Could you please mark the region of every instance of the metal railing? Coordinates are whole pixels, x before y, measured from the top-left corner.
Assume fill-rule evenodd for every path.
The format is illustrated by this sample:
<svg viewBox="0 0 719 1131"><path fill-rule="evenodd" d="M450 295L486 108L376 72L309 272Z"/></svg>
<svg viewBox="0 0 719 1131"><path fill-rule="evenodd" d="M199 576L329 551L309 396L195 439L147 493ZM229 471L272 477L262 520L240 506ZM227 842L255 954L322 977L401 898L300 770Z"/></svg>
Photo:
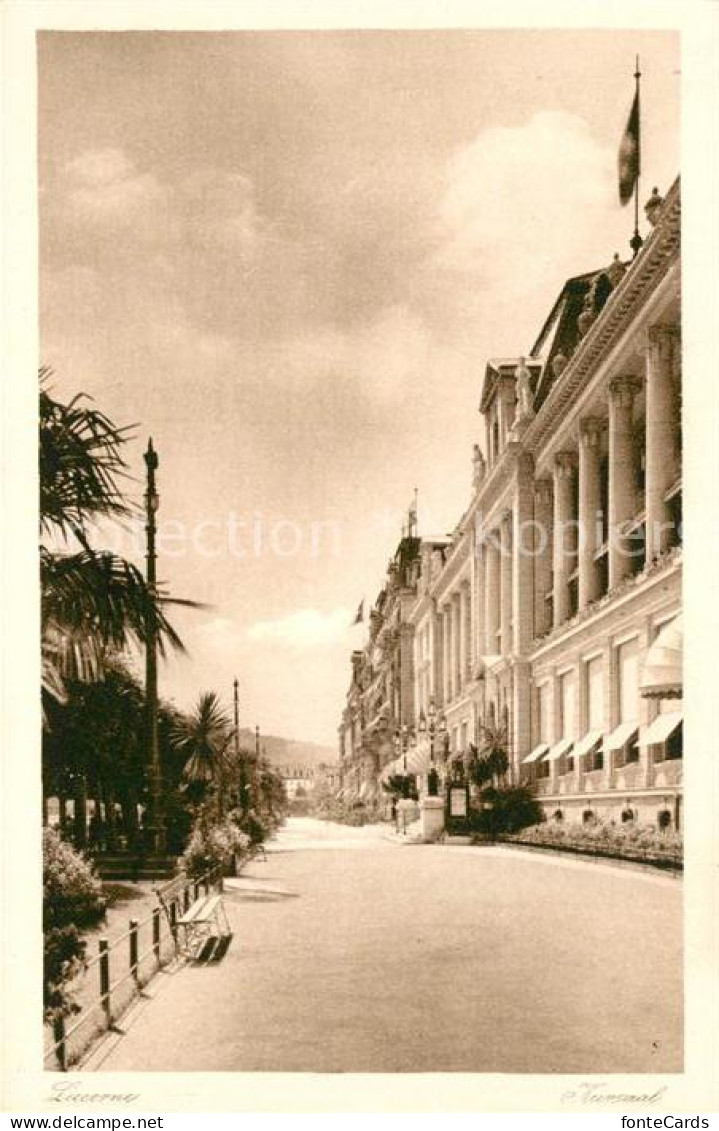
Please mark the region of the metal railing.
<svg viewBox="0 0 719 1131"><path fill-rule="evenodd" d="M81 1056L98 1036L113 1029L117 1021L159 970L171 963L177 956L177 924L179 907L181 916L204 889L206 895L212 887L222 890L222 870L217 867L199 879L187 877L181 885L175 879L172 897L167 903L169 915L165 913L160 901L150 914L139 920L130 918L127 930L111 941L103 937L98 940L98 953L84 962L80 978L84 984L97 973L96 998L88 1005L83 1006L79 1018L68 1026L66 1017L57 1017L52 1025L52 1039L45 1045L44 1064L64 1071Z"/></svg>

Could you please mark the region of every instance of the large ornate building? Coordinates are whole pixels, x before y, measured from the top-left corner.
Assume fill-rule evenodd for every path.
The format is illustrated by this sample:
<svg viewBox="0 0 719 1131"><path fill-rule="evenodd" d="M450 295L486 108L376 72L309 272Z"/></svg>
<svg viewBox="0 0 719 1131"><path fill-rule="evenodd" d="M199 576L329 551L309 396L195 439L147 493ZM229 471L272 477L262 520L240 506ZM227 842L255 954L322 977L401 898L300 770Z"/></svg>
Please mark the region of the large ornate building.
<svg viewBox="0 0 719 1131"><path fill-rule="evenodd" d="M416 742L426 746L427 720L440 718L445 747L455 758L480 742L484 727L505 732L513 780L532 782L548 816L577 821L599 815L681 824L682 732L681 697L681 507L680 188L678 180L662 202L655 194L646 209L652 229L636 259L567 280L533 346L522 356L488 361L479 406L485 422L484 456L475 448L473 497L448 544L416 544L417 569L403 591L402 622L413 673L413 693L404 698L400 719L417 727ZM366 691L367 656L355 653L355 676ZM424 754L413 764L426 770ZM399 716L387 716L390 730ZM381 757L370 772L381 772Z"/></svg>

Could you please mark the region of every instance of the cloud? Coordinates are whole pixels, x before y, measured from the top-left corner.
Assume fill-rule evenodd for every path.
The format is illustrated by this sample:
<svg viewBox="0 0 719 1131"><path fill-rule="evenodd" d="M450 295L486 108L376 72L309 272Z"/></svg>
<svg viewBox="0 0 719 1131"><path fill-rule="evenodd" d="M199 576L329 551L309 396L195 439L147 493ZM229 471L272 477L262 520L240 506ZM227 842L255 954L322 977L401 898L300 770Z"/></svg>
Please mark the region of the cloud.
<svg viewBox="0 0 719 1131"><path fill-rule="evenodd" d="M463 277L466 286L479 288L479 295L491 286L492 304L497 307L511 301L521 322L521 302L525 296L550 304L563 278L611 261L613 251L612 234L623 220L615 201L615 153L597 142L584 119L568 112L542 111L520 126L487 129L453 157L446 170L445 190L439 205L439 229L443 240L434 260L438 267ZM577 249L587 261L577 262Z"/></svg>
<svg viewBox="0 0 719 1131"><path fill-rule="evenodd" d="M335 644L340 641L347 633L351 618L350 609L340 608L327 612L311 608L296 611L278 619L274 620L256 622L247 629L247 637L250 641L275 643L295 648L310 648Z"/></svg>
<svg viewBox="0 0 719 1131"><path fill-rule="evenodd" d="M65 169L68 185L68 198L74 210L91 219L121 219L130 222L138 210L155 203L163 197L164 191L153 173L139 171L128 157L120 149L106 148L85 151L66 165Z"/></svg>

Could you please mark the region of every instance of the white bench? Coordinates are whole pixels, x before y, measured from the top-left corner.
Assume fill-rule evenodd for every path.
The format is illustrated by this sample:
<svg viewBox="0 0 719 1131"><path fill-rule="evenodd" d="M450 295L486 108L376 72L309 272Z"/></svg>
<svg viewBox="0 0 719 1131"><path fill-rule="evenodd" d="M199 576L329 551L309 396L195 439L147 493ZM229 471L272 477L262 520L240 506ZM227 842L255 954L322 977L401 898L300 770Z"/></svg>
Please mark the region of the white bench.
<svg viewBox="0 0 719 1131"><path fill-rule="evenodd" d="M196 886L196 899L187 906L191 885L185 877L180 877L168 884L157 887L155 891L172 927L178 951L185 957L197 961L218 961L227 952L232 938L232 934L221 894L211 893L200 895ZM177 917L178 903L185 896L185 911Z"/></svg>

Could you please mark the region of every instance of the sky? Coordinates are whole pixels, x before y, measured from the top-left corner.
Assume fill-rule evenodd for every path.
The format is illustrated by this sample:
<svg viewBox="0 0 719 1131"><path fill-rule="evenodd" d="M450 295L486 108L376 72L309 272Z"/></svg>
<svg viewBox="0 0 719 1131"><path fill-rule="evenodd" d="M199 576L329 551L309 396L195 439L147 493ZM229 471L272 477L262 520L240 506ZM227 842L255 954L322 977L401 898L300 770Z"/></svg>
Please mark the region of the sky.
<svg viewBox="0 0 719 1131"><path fill-rule="evenodd" d="M139 501L143 488L142 452L150 435L159 454L159 576L170 592L206 606L172 614L190 654L162 666L160 694L187 708L203 690L216 689L229 705L235 675L240 681L240 721L269 733L336 746L336 731L350 675L349 653L364 642L367 625L351 626L357 606L373 602L417 487L421 535L450 532L470 500L472 444L484 441L478 403L486 359L528 353L565 279L627 256L633 216L617 202L616 154L633 95L635 53L642 58L642 203L655 185L665 192L679 171L680 57L678 36L668 31L437 31L40 33L38 40L41 354L60 397L84 391L119 424L138 425L127 451L133 477L127 491ZM102 530L103 542L142 563L142 530Z"/></svg>

